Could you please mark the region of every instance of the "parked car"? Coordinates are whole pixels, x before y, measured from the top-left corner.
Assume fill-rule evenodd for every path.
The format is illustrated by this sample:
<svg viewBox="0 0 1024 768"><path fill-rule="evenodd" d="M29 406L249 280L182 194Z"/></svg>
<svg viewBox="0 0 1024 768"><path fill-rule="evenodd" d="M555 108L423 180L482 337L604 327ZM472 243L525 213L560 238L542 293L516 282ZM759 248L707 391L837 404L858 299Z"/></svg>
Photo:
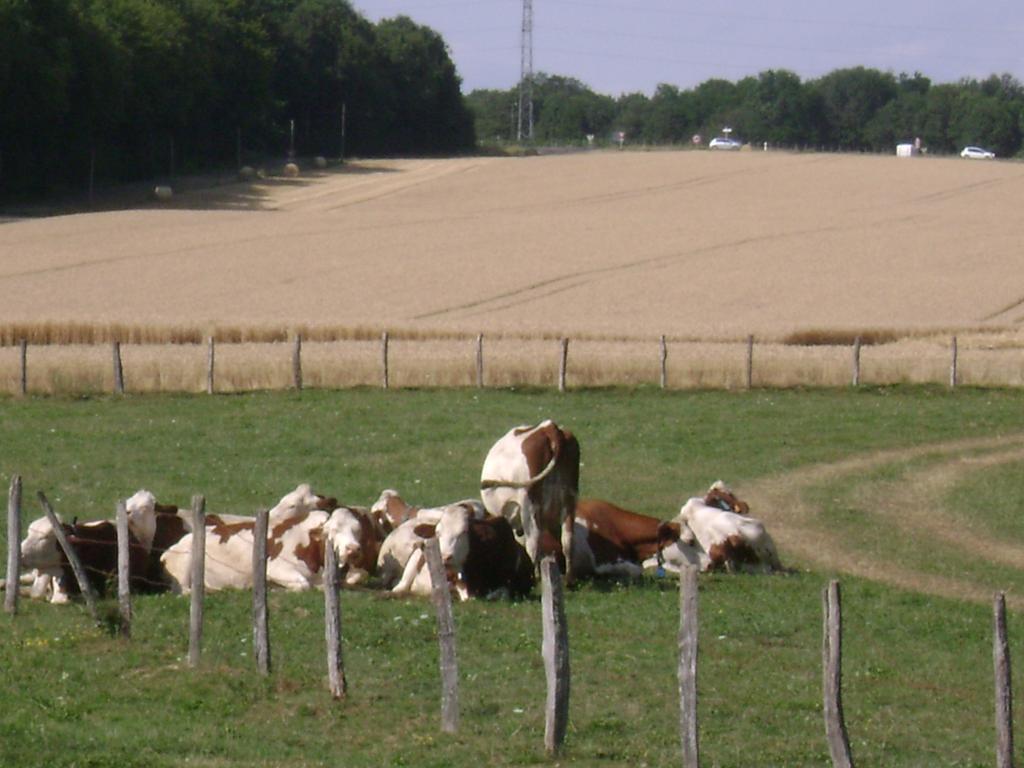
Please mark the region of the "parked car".
<svg viewBox="0 0 1024 768"><path fill-rule="evenodd" d="M728 137L716 137L711 140L708 145L709 149L735 150L739 150L742 146L741 142Z"/></svg>
<svg viewBox="0 0 1024 768"><path fill-rule="evenodd" d="M975 146L967 146L961 151L960 155L962 158L979 159L991 159L995 158L995 154L992 152L983 148Z"/></svg>

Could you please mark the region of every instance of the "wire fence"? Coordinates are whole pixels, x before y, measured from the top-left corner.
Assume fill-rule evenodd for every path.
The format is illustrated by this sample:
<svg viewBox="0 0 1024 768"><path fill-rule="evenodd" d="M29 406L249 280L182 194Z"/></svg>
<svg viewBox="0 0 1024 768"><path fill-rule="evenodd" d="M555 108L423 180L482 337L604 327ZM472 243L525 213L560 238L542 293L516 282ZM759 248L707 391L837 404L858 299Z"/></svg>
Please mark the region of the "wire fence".
<svg viewBox="0 0 1024 768"><path fill-rule="evenodd" d="M665 389L716 389L873 386L932 383L950 386L1018 387L1024 385L1024 349L1012 340L996 344L986 336L938 336L873 344L856 337L852 343L791 344L749 336L740 340L706 341L667 337L624 340L555 338L531 339L473 337L436 339L392 337L386 331L377 339L307 341L297 334L285 341L255 342L204 342L179 344L120 343L31 345L23 341L0 349L0 390L16 395L77 393L222 392L315 388L338 389L357 387L556 387L562 391L572 388L656 386Z"/></svg>

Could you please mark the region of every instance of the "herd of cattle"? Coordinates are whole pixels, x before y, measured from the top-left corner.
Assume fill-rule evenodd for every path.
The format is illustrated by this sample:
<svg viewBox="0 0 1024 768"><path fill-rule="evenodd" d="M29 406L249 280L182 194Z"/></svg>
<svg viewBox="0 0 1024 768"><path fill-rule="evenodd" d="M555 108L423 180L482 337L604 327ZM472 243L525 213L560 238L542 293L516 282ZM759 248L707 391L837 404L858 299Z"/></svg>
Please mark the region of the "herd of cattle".
<svg viewBox="0 0 1024 768"><path fill-rule="evenodd" d="M436 536L451 588L458 598L526 595L533 587L540 559L548 553L557 556L569 581L599 575L638 575L651 568L677 571L686 564L709 570L773 572L782 568L774 545L762 522L748 515L749 509L720 480L702 497L689 498L674 519L668 521L628 511L606 501L578 498L579 448L576 438L549 420L537 425L514 427L491 448L483 465L480 497L431 509L408 505L395 490L385 490L370 508L345 506L303 484L284 496L268 513L267 583L295 591L322 585L325 546L333 547L346 586L362 585L372 579L393 593L430 594L431 582L422 548L426 540ZM151 492L142 489L126 500L129 534L129 572L132 591L191 591L193 521L191 511L159 503ZM205 590L251 587L255 518L208 513L205 517ZM66 603L79 587L47 516L32 522L21 545L22 586L32 597ZM76 522L61 526L98 592L117 574L116 524L110 521Z"/></svg>

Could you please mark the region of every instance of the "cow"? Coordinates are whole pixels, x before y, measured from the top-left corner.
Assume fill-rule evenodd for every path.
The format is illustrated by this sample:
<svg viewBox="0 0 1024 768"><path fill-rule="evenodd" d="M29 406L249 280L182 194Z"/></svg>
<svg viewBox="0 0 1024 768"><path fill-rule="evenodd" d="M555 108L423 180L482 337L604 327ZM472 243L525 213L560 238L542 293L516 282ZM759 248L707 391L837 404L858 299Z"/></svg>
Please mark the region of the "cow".
<svg viewBox="0 0 1024 768"><path fill-rule="evenodd" d="M695 541L706 556L706 561L702 560L703 570L769 572L783 570L774 542L760 520L709 504L701 497L693 497L686 501L671 524L680 526L680 541Z"/></svg>
<svg viewBox="0 0 1024 768"><path fill-rule="evenodd" d="M651 558L657 559L661 550L679 540L679 528L668 525L663 520L624 509L604 500L594 499L581 499L576 503L573 560L577 577L589 575L621 575L634 576L642 574L645 561Z"/></svg>
<svg viewBox="0 0 1024 768"><path fill-rule="evenodd" d="M77 579L63 549L59 546L54 528L48 517L41 517L30 524L25 538L21 543L21 562L26 569L34 571L30 596L41 598L48 596L51 602L57 604L66 603L80 591ZM107 520L80 523L76 521L70 524L60 523L69 544L75 552L94 591L100 595L106 594L110 583L116 578L118 570L117 531L115 522ZM129 565L130 587L131 591L152 591L143 576L146 570L149 551L129 529Z"/></svg>
<svg viewBox="0 0 1024 768"><path fill-rule="evenodd" d="M307 484L303 484L285 496L269 511L267 541L267 582L291 590L305 590L319 585L322 577L324 528L331 516L325 508L337 509L336 499L315 495ZM205 536L205 588L209 590L252 588L252 564L255 518L221 515L206 515ZM192 531L162 553L161 562L171 580L171 589L182 594L191 591L191 569Z"/></svg>
<svg viewBox="0 0 1024 768"><path fill-rule="evenodd" d="M339 507L334 510L323 527L324 539L334 547L337 557L337 564L342 573L345 585L352 586L363 584L375 573L380 550L387 534L379 519L373 515L371 511L360 507Z"/></svg>
<svg viewBox="0 0 1024 768"><path fill-rule="evenodd" d="M509 522L505 518L484 514L478 501L469 500L439 508L440 516L427 514L405 522L389 535L380 551L379 568L383 585L398 594L430 595L432 583L423 548L427 540L436 537L448 580L457 597L461 600L504 592L512 596L524 596L533 586L533 567L525 550L515 539Z"/></svg>
<svg viewBox="0 0 1024 768"><path fill-rule="evenodd" d="M486 456L481 475L481 497L488 513L502 516L509 520L518 541L523 544L535 568L539 569L542 547L542 531L561 541L563 552L573 552L574 514L578 493L580 452L578 442L571 432L561 430L552 420L546 420L535 426L514 427L493 445ZM571 583L574 578L572 558L566 559L566 582Z"/></svg>

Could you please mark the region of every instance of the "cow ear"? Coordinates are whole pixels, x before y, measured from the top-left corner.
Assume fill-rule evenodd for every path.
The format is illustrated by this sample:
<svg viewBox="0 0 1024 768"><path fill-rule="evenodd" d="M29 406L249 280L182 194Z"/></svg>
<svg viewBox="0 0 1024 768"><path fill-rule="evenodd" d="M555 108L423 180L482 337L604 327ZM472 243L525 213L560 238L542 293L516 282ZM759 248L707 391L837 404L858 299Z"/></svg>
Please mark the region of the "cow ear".
<svg viewBox="0 0 1024 768"><path fill-rule="evenodd" d="M428 524L421 524L414 527L413 532L422 539L429 539L435 537L435 526Z"/></svg>

